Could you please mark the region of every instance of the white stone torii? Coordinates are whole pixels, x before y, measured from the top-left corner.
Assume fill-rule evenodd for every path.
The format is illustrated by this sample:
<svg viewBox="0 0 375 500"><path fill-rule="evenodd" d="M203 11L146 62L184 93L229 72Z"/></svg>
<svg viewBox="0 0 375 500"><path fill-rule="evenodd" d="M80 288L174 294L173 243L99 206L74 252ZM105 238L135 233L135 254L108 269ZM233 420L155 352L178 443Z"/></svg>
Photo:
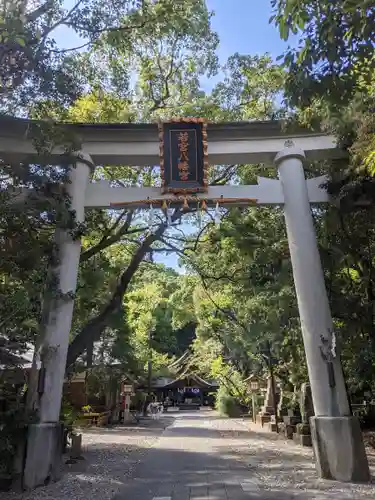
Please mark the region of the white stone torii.
<svg viewBox="0 0 375 500"><path fill-rule="evenodd" d="M268 162L271 153L278 168L279 180L259 178L256 186L210 186L208 193L198 195L201 199L220 200L221 195L226 198L252 199L261 205L283 205L304 343L315 413L311 421L312 436L317 469L321 477L347 481L369 480L369 470L358 419L351 415L340 359L336 354L332 336L333 326L311 211L310 204L328 202L328 196L322 185L327 178L305 179L303 164L305 158L316 159L326 156L341 156L332 137L320 134L285 135L279 132L278 136L264 137L253 140L240 139L217 141L212 147L216 164L231 163L235 160ZM40 400L40 423L30 427L24 479L25 487L33 487L44 482L50 473L56 442L56 427L58 423L74 300L57 301L50 313L44 341L50 353L43 361L45 372L45 388ZM80 153L76 166L71 172L70 196L79 222L83 221L85 208L120 208L131 202L133 207L139 199L152 201L164 199L158 188L112 188L106 182L89 183L90 173L99 159L108 164L120 163L129 164L132 157L134 164L156 164L153 150L157 140L134 144L129 158L121 143L113 141L95 142L83 141L85 153ZM75 240L65 231L57 234L61 252L59 275L61 293L75 292L80 255L80 242ZM17 155L29 152L31 147L27 139L18 143L18 147L0 136L0 153ZM41 443L48 445L41 454ZM209 158L212 159L209 141Z"/></svg>

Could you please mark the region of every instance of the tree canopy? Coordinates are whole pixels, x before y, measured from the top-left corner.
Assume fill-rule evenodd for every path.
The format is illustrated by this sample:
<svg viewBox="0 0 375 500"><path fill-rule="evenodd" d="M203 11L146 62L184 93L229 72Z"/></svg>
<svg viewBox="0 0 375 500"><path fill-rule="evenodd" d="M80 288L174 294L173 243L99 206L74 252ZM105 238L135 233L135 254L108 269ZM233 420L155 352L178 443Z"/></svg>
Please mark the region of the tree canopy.
<svg viewBox="0 0 375 500"><path fill-rule="evenodd" d="M272 0L274 14L271 18L279 28L280 37L286 41L293 34L299 36L297 48L289 48L284 57L284 61L288 68L287 89L291 101L305 106L316 93L324 94L335 106L344 107L353 96L361 80L368 84L373 80L374 62L373 49L375 9L372 0L340 0L333 2L329 0L312 1L308 0L297 1L291 0Z"/></svg>

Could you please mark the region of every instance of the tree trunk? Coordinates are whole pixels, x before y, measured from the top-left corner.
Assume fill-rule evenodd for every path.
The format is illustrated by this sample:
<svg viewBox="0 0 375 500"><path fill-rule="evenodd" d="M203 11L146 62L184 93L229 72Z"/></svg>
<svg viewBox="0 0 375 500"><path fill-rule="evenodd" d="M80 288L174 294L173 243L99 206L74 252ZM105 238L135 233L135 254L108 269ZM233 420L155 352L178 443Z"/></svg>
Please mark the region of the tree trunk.
<svg viewBox="0 0 375 500"><path fill-rule="evenodd" d="M145 256L150 250L151 246L154 242L159 240L167 228L167 223L162 223L155 232L146 237L142 244L134 255L129 265L122 275L114 293L105 308L95 317L90 320L82 329L73 340L68 349L67 362L67 369L76 361L78 357L84 353L88 345L99 340L112 315L120 310L122 306L123 297L126 292L130 282L139 267ZM172 217L172 221L175 221L181 214L180 210L176 210Z"/></svg>

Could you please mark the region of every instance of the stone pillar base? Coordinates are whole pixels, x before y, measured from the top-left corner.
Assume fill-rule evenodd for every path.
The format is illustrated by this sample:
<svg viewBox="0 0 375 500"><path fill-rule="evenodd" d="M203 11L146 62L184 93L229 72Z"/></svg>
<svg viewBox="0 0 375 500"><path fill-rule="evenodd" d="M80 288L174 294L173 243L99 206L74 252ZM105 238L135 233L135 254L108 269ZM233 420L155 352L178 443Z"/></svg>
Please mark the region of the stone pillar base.
<svg viewBox="0 0 375 500"><path fill-rule="evenodd" d="M59 480L62 476L63 472L63 462L62 458L63 442L63 425L60 423L41 423L29 425L28 431L26 457L23 475L22 488L27 490Z"/></svg>
<svg viewBox="0 0 375 500"><path fill-rule="evenodd" d="M370 473L359 421L356 417L311 417L310 420L312 440L317 470L320 478L327 479L331 479L346 482L366 482L370 480Z"/></svg>
<svg viewBox="0 0 375 500"><path fill-rule="evenodd" d="M257 413L259 414L256 417L256 423L260 424L263 427L265 423L266 423L270 422L271 418L271 415L261 413Z"/></svg>

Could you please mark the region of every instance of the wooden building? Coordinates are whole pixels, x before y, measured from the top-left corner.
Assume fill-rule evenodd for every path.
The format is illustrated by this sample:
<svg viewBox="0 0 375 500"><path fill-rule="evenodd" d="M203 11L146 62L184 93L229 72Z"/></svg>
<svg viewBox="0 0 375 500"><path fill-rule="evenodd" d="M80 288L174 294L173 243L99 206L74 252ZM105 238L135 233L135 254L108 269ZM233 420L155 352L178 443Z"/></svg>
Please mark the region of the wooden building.
<svg viewBox="0 0 375 500"><path fill-rule="evenodd" d="M213 406L215 399L215 394L218 388L217 382L207 381L194 374L176 379L170 379L166 384L158 384L154 382L152 389L159 401L164 401L168 398L170 405L178 407L182 409L193 408L198 408L201 406Z"/></svg>

